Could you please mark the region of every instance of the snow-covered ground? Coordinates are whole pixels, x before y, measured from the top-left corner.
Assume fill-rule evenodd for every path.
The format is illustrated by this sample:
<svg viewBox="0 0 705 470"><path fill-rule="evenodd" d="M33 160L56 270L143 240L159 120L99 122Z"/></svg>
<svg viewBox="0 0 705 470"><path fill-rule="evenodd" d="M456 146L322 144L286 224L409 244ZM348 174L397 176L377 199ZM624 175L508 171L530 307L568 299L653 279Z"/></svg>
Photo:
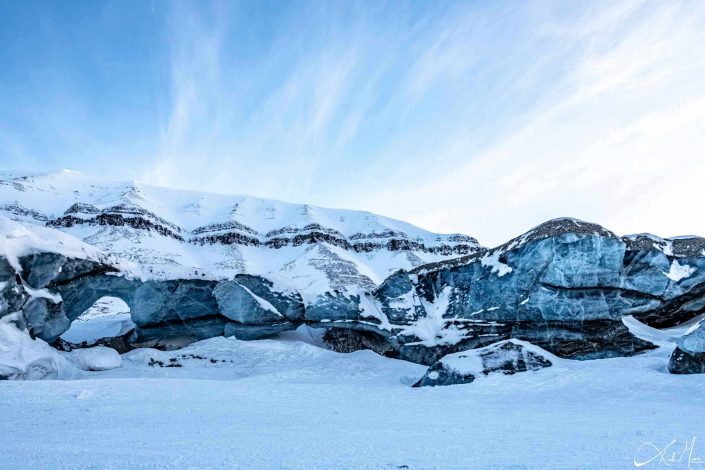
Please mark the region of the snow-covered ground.
<svg viewBox="0 0 705 470"><path fill-rule="evenodd" d="M99 372L78 371L75 380L25 381L3 382L0 387L0 468L502 468L634 468L634 463L648 460L675 440L663 455L669 459L674 451L681 460L667 466L658 457L641 468L690 468L702 467L705 451L705 375L680 376L668 374L666 366L672 345L635 357L580 362L562 361L551 368L508 376L492 376L468 385L413 389L409 386L426 371L423 366L382 357L368 351L340 354L321 348L318 333L303 327L278 339L246 342L221 337L203 341L177 351L136 350L124 355L122 368Z"/></svg>

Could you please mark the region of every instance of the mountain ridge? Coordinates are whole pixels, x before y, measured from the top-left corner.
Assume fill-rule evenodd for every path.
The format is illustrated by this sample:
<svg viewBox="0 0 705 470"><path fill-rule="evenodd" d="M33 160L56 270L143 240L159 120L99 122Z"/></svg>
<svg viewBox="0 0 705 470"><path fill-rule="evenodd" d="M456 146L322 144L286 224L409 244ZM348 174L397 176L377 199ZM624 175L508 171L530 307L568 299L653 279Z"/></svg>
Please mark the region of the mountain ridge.
<svg viewBox="0 0 705 470"><path fill-rule="evenodd" d="M71 171L22 174L15 172L0 173L0 212L15 220L57 228L117 256L140 263L157 278L180 278L199 277L222 278L241 273L260 275L274 273L291 277L300 290L318 293L350 286L368 289L382 282L392 272L483 250L475 238L460 234L438 234L424 230L409 223L363 211L324 208L307 204L297 204L243 195L231 195L165 188L128 181L118 181Z"/></svg>

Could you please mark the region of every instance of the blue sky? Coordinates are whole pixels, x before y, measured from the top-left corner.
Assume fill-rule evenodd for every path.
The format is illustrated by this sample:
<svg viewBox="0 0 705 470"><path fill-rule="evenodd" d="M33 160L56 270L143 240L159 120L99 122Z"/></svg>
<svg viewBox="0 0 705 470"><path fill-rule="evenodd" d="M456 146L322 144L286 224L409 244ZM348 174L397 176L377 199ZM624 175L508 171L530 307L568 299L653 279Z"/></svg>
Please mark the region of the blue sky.
<svg viewBox="0 0 705 470"><path fill-rule="evenodd" d="M700 217L705 184L705 1L472 2L186 2L146 1L44 2L0 0L0 168L12 170L68 169L183 188L248 194L333 207L364 209L403 219L434 231L470 233L489 245L499 243L546 219L567 215L598 222L618 232L650 231L665 235L705 232L705 217Z"/></svg>

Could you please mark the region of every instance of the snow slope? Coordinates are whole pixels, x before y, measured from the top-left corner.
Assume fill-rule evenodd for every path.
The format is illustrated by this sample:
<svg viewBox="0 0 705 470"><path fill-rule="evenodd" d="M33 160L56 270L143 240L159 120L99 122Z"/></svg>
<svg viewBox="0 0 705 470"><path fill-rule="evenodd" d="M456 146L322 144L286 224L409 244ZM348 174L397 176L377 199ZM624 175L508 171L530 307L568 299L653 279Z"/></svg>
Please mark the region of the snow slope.
<svg viewBox="0 0 705 470"><path fill-rule="evenodd" d="M663 448L675 439L671 449L680 453L686 443L696 439L692 456L705 458L703 420L705 416L704 375L669 375L666 370L670 346L636 357L577 362L561 361L553 367L511 376L495 375L468 385L415 388L408 386L426 371L423 366L381 357L367 350L341 355L302 341L309 334L303 330L280 339L244 342L220 337L200 342L178 351L136 350L123 356L123 368L101 372L83 372L80 380L7 382L0 387L0 468L309 468L378 468L382 469L473 468L634 468L634 460L645 461L654 454L653 446ZM667 466L657 460L642 468L689 468L685 460Z"/></svg>
<svg viewBox="0 0 705 470"><path fill-rule="evenodd" d="M431 233L407 223L366 212L323 208L244 196L215 194L162 188L131 182L117 181L64 170L59 172L18 175L0 172L0 213L19 221L58 228L106 252L142 265L149 275L159 278L225 278L241 272L261 275L274 274L289 280L303 293L312 294L350 287L372 288L393 272L478 251L480 247L475 239L460 234L444 235Z"/></svg>
<svg viewBox="0 0 705 470"><path fill-rule="evenodd" d="M60 253L65 256L104 262L108 261L112 263L117 262L100 250L73 237L49 228L34 226L12 220L0 212L0 257L7 259L11 266L19 271L23 270L19 264L18 258L37 252L49 252Z"/></svg>

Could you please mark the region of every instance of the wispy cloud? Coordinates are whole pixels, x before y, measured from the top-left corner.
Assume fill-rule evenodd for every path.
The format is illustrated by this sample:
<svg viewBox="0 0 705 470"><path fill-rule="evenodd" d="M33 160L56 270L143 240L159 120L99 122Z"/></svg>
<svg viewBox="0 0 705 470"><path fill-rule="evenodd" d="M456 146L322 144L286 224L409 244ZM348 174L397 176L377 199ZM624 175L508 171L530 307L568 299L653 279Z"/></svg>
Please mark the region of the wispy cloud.
<svg viewBox="0 0 705 470"><path fill-rule="evenodd" d="M161 130L159 153L154 163L144 176L146 180L159 184L169 184L179 180L188 168L208 169L207 161L211 159L209 152L216 150L213 133L218 131L221 105L221 78L224 31L222 20L223 8L197 9L186 3L175 3L167 21L167 39L170 50L170 81L168 85L169 96Z"/></svg>
<svg viewBox="0 0 705 470"><path fill-rule="evenodd" d="M238 41L237 28L243 24L228 24L232 12L222 11L207 16L200 9L183 6L172 14L169 41L172 45L170 105L162 136L161 156L143 177L148 182L200 188L206 180L216 190L232 190L235 180L240 191L261 193L291 191L299 194L313 183L319 161L343 146L354 137L360 117L355 106L348 102L352 78L356 71L358 50L354 39L343 42L335 39L316 49L305 49L312 45L296 41L294 32L278 38L263 57L246 64L226 55L227 41ZM344 105L350 109L352 118L345 117L339 109ZM253 97L257 98L255 104L247 104ZM199 167L199 174L188 171Z"/></svg>
<svg viewBox="0 0 705 470"><path fill-rule="evenodd" d="M700 26L705 16L696 4L662 4L636 5L631 3L618 14L587 19L564 40L576 40L574 65L557 85L573 90L559 99L544 104L531 111L530 120L518 129L494 136L496 143L479 152L469 149L465 163L450 175L414 188L395 187L374 200L385 202L382 212L394 212L423 224L443 230L462 230L477 234L488 243L498 243L550 217L570 215L601 222L621 232L649 230L667 235L682 232L705 232L705 223L692 216L705 192L696 182L704 176L705 127L705 56L698 45L705 41L705 33Z"/></svg>
<svg viewBox="0 0 705 470"><path fill-rule="evenodd" d="M0 138L0 163L9 167L21 159L31 166L65 166L185 188L244 193L315 204L371 210L407 220L433 230L467 232L492 245L552 216L571 215L601 222L618 231L705 232L705 222L694 216L703 197L705 103L705 6L702 2L602 1L587 2L327 2L114 4L113 9L132 9L123 21L119 11L99 11L84 19L79 31L55 21L50 35L35 31L18 40L59 38L78 47L57 47L41 62L20 51L8 61L0 51ZM115 44L108 34L86 34L96 30L117 31L127 44ZM23 72L36 78L24 85ZM103 40L94 48L87 38Z"/></svg>

